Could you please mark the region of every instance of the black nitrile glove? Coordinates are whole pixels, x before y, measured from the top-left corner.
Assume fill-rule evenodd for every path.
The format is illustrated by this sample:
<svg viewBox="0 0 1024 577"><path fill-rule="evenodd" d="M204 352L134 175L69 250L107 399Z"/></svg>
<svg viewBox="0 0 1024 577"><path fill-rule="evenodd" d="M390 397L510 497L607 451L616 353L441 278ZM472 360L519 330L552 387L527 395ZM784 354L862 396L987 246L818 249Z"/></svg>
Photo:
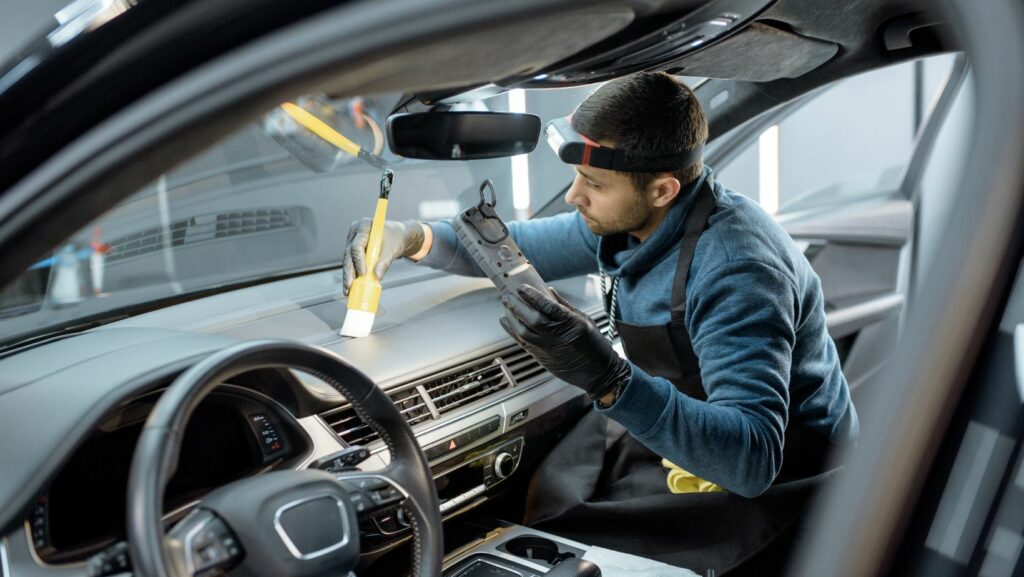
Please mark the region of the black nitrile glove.
<svg viewBox="0 0 1024 577"><path fill-rule="evenodd" d="M385 221L380 258L374 271L378 279L382 278L395 259L416 254L423 246L425 236L421 223L413 220L403 222ZM345 250L343 269L344 291L347 296L355 278L366 273L365 259L372 219L367 217L352 223L348 235L348 244Z"/></svg>
<svg viewBox="0 0 1024 577"><path fill-rule="evenodd" d="M502 327L550 372L557 377L584 390L593 401L599 399L609 392L626 384L632 375L629 363L620 357L590 318L578 310L552 290L557 301L547 297L533 287L522 285L518 292L520 298L504 296L502 302L506 309L505 314L500 320Z"/></svg>

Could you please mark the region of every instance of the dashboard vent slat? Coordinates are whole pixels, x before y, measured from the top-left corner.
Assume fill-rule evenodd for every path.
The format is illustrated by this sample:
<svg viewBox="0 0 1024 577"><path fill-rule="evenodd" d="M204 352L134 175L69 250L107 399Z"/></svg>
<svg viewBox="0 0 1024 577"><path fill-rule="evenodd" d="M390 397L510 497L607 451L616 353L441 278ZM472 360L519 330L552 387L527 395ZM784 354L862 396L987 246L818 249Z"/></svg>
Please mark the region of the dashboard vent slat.
<svg viewBox="0 0 1024 577"><path fill-rule="evenodd" d="M529 353L520 349L508 353L505 359L506 364L515 381L519 386L528 383L532 379L547 372Z"/></svg>

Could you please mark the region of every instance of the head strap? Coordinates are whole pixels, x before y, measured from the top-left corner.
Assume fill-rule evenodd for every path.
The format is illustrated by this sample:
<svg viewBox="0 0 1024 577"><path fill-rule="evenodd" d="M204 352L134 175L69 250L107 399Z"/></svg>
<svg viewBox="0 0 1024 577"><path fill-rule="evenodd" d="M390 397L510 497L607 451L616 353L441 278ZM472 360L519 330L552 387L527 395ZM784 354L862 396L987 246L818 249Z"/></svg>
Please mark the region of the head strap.
<svg viewBox="0 0 1024 577"><path fill-rule="evenodd" d="M703 144L679 154L663 157L631 158L627 151L603 146L576 131L571 124L571 116L550 121L545 128L545 135L548 143L562 161L568 164L587 166L624 172L673 172L690 166L701 160L703 152Z"/></svg>

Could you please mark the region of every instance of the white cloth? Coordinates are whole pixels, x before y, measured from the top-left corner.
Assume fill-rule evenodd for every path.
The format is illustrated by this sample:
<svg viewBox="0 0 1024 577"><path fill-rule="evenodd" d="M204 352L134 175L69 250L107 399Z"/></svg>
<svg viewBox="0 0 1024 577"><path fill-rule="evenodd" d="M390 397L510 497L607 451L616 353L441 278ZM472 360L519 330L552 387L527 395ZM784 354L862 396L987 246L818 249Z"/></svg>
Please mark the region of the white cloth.
<svg viewBox="0 0 1024 577"><path fill-rule="evenodd" d="M600 568L602 577L700 577L700 575L690 570L673 566L649 559L598 547L591 546L587 550L582 559L592 562Z"/></svg>

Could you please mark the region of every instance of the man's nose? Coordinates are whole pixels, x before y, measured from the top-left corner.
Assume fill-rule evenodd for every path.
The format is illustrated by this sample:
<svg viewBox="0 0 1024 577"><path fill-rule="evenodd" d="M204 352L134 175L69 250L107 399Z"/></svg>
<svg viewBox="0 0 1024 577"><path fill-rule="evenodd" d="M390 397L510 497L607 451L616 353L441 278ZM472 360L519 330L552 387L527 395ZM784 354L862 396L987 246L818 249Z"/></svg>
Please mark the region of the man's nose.
<svg viewBox="0 0 1024 577"><path fill-rule="evenodd" d="M577 175L574 179L565 196L565 203L578 206L585 203L585 195L581 194L580 189L580 177Z"/></svg>

